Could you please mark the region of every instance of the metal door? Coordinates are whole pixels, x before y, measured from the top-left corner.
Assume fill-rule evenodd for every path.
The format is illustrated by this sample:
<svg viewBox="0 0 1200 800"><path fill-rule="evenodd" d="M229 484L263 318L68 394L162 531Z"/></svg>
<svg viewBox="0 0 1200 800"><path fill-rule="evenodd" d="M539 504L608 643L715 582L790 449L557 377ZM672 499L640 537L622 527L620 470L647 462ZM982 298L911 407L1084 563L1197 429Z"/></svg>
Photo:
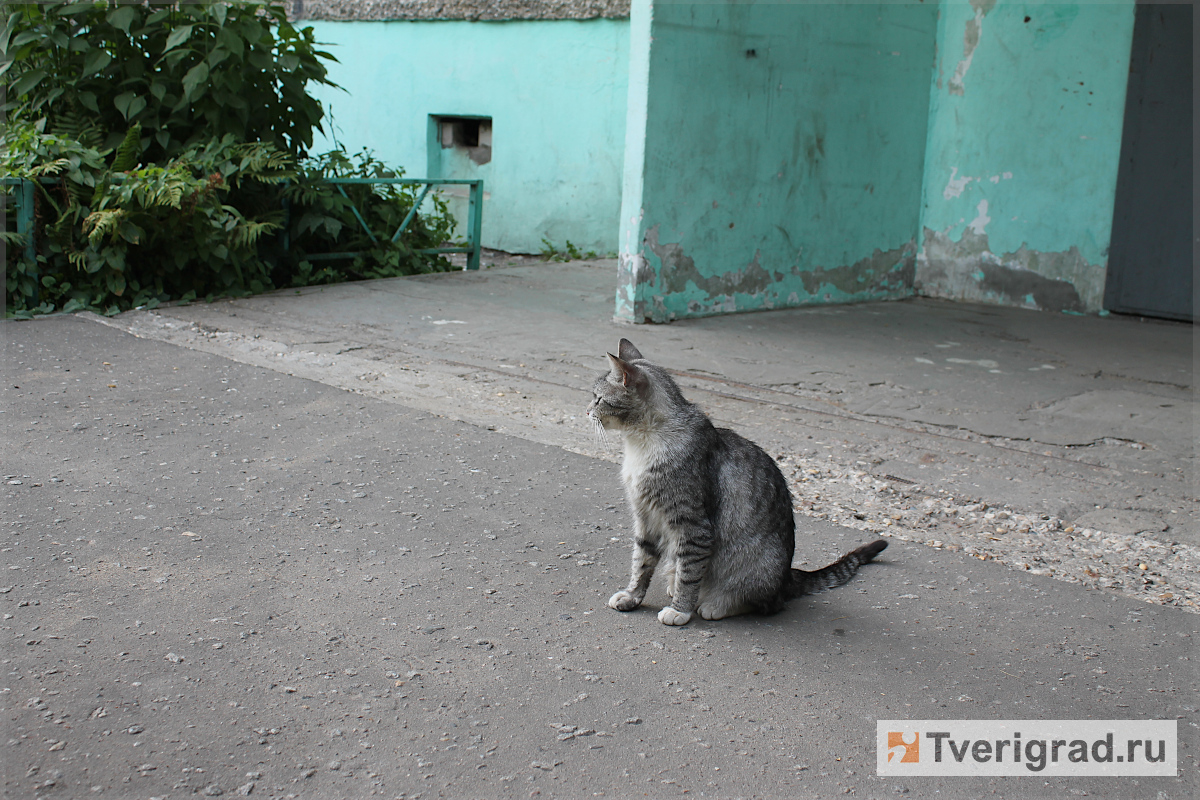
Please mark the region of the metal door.
<svg viewBox="0 0 1200 800"><path fill-rule="evenodd" d="M1113 311L1184 320L1193 320L1192 201L1192 4L1137 4L1104 306Z"/></svg>

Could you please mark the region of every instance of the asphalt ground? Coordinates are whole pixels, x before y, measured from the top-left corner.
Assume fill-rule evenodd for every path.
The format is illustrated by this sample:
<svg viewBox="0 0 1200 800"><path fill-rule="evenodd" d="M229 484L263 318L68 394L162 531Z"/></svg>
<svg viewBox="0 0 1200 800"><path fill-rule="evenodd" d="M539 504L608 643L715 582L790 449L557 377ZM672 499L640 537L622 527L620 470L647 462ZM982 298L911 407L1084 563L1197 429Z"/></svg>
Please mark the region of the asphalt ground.
<svg viewBox="0 0 1200 800"><path fill-rule="evenodd" d="M956 552L1161 605L1200 611L1200 507L1195 468L1196 424L1194 326L1119 316L1081 316L916 298L900 301L785 309L634 326L611 319L615 261L491 263L488 269L341 284L87 318L128 332L339 388L572 452L619 462L620 442L592 439L579 404L621 337L631 337L647 357L670 370L685 393L715 420L758 442L781 463L805 517Z"/></svg>
<svg viewBox="0 0 1200 800"><path fill-rule="evenodd" d="M654 617L665 598L656 584L642 609L622 615L603 605L628 570L628 523L614 463L222 357L133 336L74 316L0 325L4 349L4 518L3 641L4 797L163 798L249 794L274 798L449 797L1014 797L1186 798L1197 790L1196 615L1010 569L966 555L896 541L852 583L833 592L795 601L782 614L664 627ZM1179 719L1179 774L1173 778L882 778L875 776L875 720L906 719ZM870 537L868 533L801 516L796 558L818 566Z"/></svg>

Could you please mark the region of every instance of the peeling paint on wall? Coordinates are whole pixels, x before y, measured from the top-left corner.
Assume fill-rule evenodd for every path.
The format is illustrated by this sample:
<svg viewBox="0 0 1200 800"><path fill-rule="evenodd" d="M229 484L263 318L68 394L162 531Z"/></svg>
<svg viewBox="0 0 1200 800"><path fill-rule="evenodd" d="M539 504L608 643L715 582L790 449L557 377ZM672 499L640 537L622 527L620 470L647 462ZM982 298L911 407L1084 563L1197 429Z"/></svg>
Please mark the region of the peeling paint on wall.
<svg viewBox="0 0 1200 800"><path fill-rule="evenodd" d="M856 302L904 298L911 295L915 272L915 240L885 251L877 249L870 255L852 264L833 267L802 268L794 265L778 270L762 266L762 250L756 250L752 259L739 269L706 275L678 243L660 242L660 226L653 226L645 234L643 256L622 256L619 262L622 286L635 285L632 298L618 290L618 318L627 321L667 322L677 318L837 302Z"/></svg>
<svg viewBox="0 0 1200 800"><path fill-rule="evenodd" d="M883 296L902 297L912 293L915 275L915 241L910 241L903 246L885 251L876 248L873 254L850 265L831 268L820 267L798 274L806 290L813 297L821 297L833 290L842 295L849 296L867 295L873 297Z"/></svg>
<svg viewBox="0 0 1200 800"><path fill-rule="evenodd" d="M893 299L911 296L919 221L929 88L937 10L930 4L681 3L640 0L631 6L631 64L646 63L646 86L631 78L627 131L645 131L632 147L627 143L620 242L623 264L616 313L618 319L639 322L804 305Z"/></svg>
<svg viewBox="0 0 1200 800"><path fill-rule="evenodd" d="M1039 252L1024 246L1010 253L996 254L991 252L987 235L966 230L957 242L945 234L925 229L923 250L918 258L914 288L923 295L950 299L1011 305L1049 311L1086 312L1099 310L1103 292L1104 266L1088 263L1075 246L1064 252Z"/></svg>
<svg viewBox="0 0 1200 800"><path fill-rule="evenodd" d="M1020 305L1032 298L1033 304L1041 310L1083 312L1084 308L1075 287L1067 281L1050 279L1024 268L1015 268L1000 264L986 264L982 266L983 277L979 287L985 292L1003 297L1008 305Z"/></svg>
<svg viewBox="0 0 1200 800"><path fill-rule="evenodd" d="M966 22L964 30L963 45L963 57L958 64L955 71L948 84L948 93L960 96L964 94L964 80L974 57L975 51L979 44L982 33L984 16L995 6L996 0L970 0L970 4L975 12L974 17Z"/></svg>
<svg viewBox="0 0 1200 800"><path fill-rule="evenodd" d="M967 225L974 234L981 235L985 233L986 225L992 221L991 217L987 215L989 204L987 199L982 199L977 206L978 216Z"/></svg>
<svg viewBox="0 0 1200 800"><path fill-rule="evenodd" d="M623 269L617 316L639 322L733 311L899 297L915 292L940 297L1058 311L1093 312L1101 310L1128 65L1122 54L1131 39L1134 2L1052 4L1001 0L939 0L935 7L900 4L811 6L803 4L639 0L647 26L635 49L647 64L643 99L639 156L626 177L624 203L645 215L622 214ZM912 243L888 250L923 230L919 259ZM886 53L906 58L881 63Z"/></svg>
<svg viewBox="0 0 1200 800"><path fill-rule="evenodd" d="M970 182L978 179L967 176L958 176L958 167L952 167L951 175L943 192L944 199L948 200L959 197Z"/></svg>
<svg viewBox="0 0 1200 800"><path fill-rule="evenodd" d="M1128 68L1134 3L1038 3L1009 0L941 0L937 43L951 65L963 40L962 62L945 90L932 75L921 221L922 239L914 286L918 293L944 298L1050 310L1094 313L1102 309ZM968 67L970 90L963 91Z"/></svg>
<svg viewBox="0 0 1200 800"><path fill-rule="evenodd" d="M691 257L686 255L678 243L659 244L659 226L655 225L646 232L644 243L646 248L658 258L661 271L661 288L665 293L687 292L689 282L710 297L730 298L737 292L754 296L762 292L774 281L774 277L759 265L760 253L756 251L754 258L742 268L707 277L701 275Z"/></svg>
<svg viewBox="0 0 1200 800"><path fill-rule="evenodd" d="M649 321L645 312L644 293L644 284L648 282L644 277L648 270L644 257L639 253L630 253L620 252L618 259L618 277L615 304L614 320L621 322L635 322L639 323Z"/></svg>

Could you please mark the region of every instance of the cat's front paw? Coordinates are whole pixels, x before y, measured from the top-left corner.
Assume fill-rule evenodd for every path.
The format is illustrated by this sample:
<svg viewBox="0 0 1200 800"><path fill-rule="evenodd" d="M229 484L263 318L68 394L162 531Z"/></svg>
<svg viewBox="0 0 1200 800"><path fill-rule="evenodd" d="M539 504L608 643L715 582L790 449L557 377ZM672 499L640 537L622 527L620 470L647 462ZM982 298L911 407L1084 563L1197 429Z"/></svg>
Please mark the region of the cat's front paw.
<svg viewBox="0 0 1200 800"><path fill-rule="evenodd" d="M679 626L686 625L691 619L691 613L686 613L680 612L669 605L660 611L658 615L659 621L666 625Z"/></svg>
<svg viewBox="0 0 1200 800"><path fill-rule="evenodd" d="M609 607L624 612L636 609L640 605L641 600L627 590L621 590L613 595L608 602Z"/></svg>

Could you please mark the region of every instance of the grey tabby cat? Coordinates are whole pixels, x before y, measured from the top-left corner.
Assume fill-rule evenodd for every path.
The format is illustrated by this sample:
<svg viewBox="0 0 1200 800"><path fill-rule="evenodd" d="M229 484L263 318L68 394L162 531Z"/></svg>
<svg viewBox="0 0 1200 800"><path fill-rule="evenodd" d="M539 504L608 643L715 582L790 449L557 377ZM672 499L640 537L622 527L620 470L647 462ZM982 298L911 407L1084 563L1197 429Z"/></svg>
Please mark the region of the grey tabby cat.
<svg viewBox="0 0 1200 800"><path fill-rule="evenodd" d="M672 602L657 615L660 623L683 626L696 614L710 621L748 612L768 614L780 611L789 599L842 585L888 545L883 539L858 547L831 565L811 572L791 568L795 533L791 494L782 473L766 451L731 430L716 427L698 407L687 401L666 370L647 362L631 342L621 339L617 356L608 354L612 370L596 379L587 415L600 430L621 430L625 449L622 474L635 522L632 574L628 587L610 597L609 606L623 612L640 606L656 567L662 564Z"/></svg>

